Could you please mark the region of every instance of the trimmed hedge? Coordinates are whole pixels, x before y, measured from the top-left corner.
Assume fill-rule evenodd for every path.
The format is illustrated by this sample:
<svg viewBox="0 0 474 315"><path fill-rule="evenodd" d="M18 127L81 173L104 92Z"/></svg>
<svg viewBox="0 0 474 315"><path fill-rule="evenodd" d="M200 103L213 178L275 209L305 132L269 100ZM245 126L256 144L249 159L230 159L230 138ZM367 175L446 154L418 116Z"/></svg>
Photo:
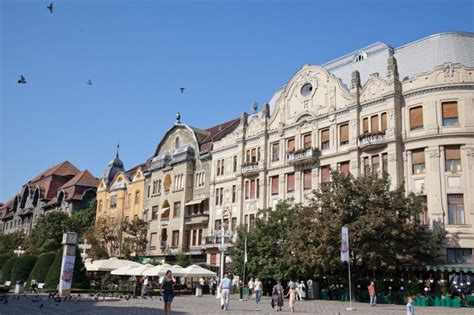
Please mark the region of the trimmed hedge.
<svg viewBox="0 0 474 315"><path fill-rule="evenodd" d="M45 282L45 279L50 267L55 259L56 254L53 250L53 252L44 253L39 256L30 274L26 283L26 287L29 288L30 284L33 279L36 280L37 283L41 283Z"/></svg>
<svg viewBox="0 0 474 315"><path fill-rule="evenodd" d="M2 279L1 283L3 284L6 281L10 281L11 279L12 270L18 258L19 257L13 256L8 259L3 266L2 275Z"/></svg>
<svg viewBox="0 0 474 315"><path fill-rule="evenodd" d="M13 267L11 274L11 279L12 284L15 284L17 280L18 281L24 282L26 281L36 262L37 258L36 256L32 256L26 255L27 256L22 256L17 259L15 264Z"/></svg>
<svg viewBox="0 0 474 315"><path fill-rule="evenodd" d="M0 270L2 270L4 265L6 261L12 257L10 254L1 254L0 257Z"/></svg>
<svg viewBox="0 0 474 315"><path fill-rule="evenodd" d="M86 275L86 270L81 257L80 252L76 245L75 261L73 274L72 287L79 289L86 289L90 288L89 280ZM59 283L60 277L62 258L63 249L59 249L57 253L51 266L49 269L45 279L45 285L47 289L56 289Z"/></svg>

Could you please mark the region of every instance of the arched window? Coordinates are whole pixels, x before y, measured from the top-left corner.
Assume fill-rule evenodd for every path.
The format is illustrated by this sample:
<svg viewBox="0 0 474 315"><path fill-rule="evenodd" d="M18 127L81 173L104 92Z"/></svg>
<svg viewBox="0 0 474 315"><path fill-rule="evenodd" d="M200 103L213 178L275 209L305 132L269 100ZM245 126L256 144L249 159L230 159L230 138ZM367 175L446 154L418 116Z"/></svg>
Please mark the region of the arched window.
<svg viewBox="0 0 474 315"><path fill-rule="evenodd" d="M175 142L175 149L178 149L180 146L180 138L178 137L176 137Z"/></svg>
<svg viewBox="0 0 474 315"><path fill-rule="evenodd" d="M167 174L164 179L163 187L165 192L169 192L170 191L172 182L170 174Z"/></svg>
<svg viewBox="0 0 474 315"><path fill-rule="evenodd" d="M363 51L359 52L356 56L355 55L354 62L358 62L363 60L367 58L367 53Z"/></svg>

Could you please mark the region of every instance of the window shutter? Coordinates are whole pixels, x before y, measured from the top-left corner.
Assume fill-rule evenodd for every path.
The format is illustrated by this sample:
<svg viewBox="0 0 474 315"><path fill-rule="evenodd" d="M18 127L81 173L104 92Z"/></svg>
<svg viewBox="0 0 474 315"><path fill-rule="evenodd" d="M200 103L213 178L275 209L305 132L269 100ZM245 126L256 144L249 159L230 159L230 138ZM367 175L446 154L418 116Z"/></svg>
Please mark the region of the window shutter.
<svg viewBox="0 0 474 315"><path fill-rule="evenodd" d="M304 188L305 190L310 189L312 189L312 174L311 170L305 170L303 174L304 180Z"/></svg>
<svg viewBox="0 0 474 315"><path fill-rule="evenodd" d="M381 116L381 130L384 131L387 129L387 113L382 113Z"/></svg>
<svg viewBox="0 0 474 315"><path fill-rule="evenodd" d="M369 128L368 127L368 118L364 118L363 121L363 133L368 133Z"/></svg>
<svg viewBox="0 0 474 315"><path fill-rule="evenodd" d="M246 181L245 184L245 199L249 199L249 181Z"/></svg>
<svg viewBox="0 0 474 315"><path fill-rule="evenodd" d="M412 153L412 164L424 164L425 162L425 154L424 149L420 149L422 150L413 150Z"/></svg>
<svg viewBox="0 0 474 315"><path fill-rule="evenodd" d="M323 166L321 169L321 179L322 183L325 183L330 181L330 170L329 166Z"/></svg>
<svg viewBox="0 0 474 315"><path fill-rule="evenodd" d="M349 126L348 124L344 124L340 126L340 142L350 141L349 140Z"/></svg>
<svg viewBox="0 0 474 315"><path fill-rule="evenodd" d="M291 174L287 174L287 191L290 192L294 191L294 187L295 181L294 173L289 173Z"/></svg>
<svg viewBox="0 0 474 315"><path fill-rule="evenodd" d="M410 111L410 125L411 129L413 129L423 127L423 113L422 108L420 105L419 107L411 108Z"/></svg>
<svg viewBox="0 0 474 315"><path fill-rule="evenodd" d="M321 141L324 142L330 141L329 140L329 129L325 129L327 130L323 130L321 133Z"/></svg>
<svg viewBox="0 0 474 315"><path fill-rule="evenodd" d="M250 183L250 199L255 199L256 185L254 184L256 184L255 180L251 180Z"/></svg>
<svg viewBox="0 0 474 315"><path fill-rule="evenodd" d="M279 192L279 178L278 176L274 176L271 178L272 188L272 195L280 193Z"/></svg>
<svg viewBox="0 0 474 315"><path fill-rule="evenodd" d="M340 163L340 173L344 175L348 175L349 173L349 165L350 165L349 161L345 162Z"/></svg>
<svg viewBox="0 0 474 315"><path fill-rule="evenodd" d="M460 155L460 148L458 147L446 147L445 150L445 159L448 160L460 160L461 156Z"/></svg>
<svg viewBox="0 0 474 315"><path fill-rule="evenodd" d="M293 138L294 139L289 139L287 142L287 151L289 152L293 152L295 148L295 139Z"/></svg>
<svg viewBox="0 0 474 315"><path fill-rule="evenodd" d="M311 134L306 134L306 136L305 134L303 138L304 148L306 149L311 148L312 141L311 140Z"/></svg>
<svg viewBox="0 0 474 315"><path fill-rule="evenodd" d="M374 133L379 132L379 126L378 119L378 115L375 115L371 117L371 132Z"/></svg>
<svg viewBox="0 0 474 315"><path fill-rule="evenodd" d="M463 205L464 204L463 199L463 195L461 194L449 194L448 197L448 204L452 205L457 204Z"/></svg>
<svg viewBox="0 0 474 315"><path fill-rule="evenodd" d="M446 102L442 104L442 114L443 118L457 118L458 116L458 109L457 102Z"/></svg>

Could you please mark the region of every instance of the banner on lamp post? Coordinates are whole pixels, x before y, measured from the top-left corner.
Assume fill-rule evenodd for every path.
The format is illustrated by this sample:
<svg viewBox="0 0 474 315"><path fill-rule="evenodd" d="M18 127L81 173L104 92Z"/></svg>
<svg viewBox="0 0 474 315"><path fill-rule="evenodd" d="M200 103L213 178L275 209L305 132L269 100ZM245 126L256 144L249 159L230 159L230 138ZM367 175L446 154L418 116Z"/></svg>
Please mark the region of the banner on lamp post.
<svg viewBox="0 0 474 315"><path fill-rule="evenodd" d="M341 232L341 260L349 263L349 241L348 228L346 227L342 227Z"/></svg>

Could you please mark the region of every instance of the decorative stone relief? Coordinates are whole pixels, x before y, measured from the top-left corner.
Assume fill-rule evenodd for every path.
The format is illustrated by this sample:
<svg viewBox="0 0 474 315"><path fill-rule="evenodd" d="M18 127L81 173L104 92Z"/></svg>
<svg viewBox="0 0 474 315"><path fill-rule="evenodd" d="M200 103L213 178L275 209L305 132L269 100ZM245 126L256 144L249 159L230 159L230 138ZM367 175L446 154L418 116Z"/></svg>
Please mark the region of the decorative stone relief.
<svg viewBox="0 0 474 315"><path fill-rule="evenodd" d="M445 77L453 77L454 72L453 65L452 63L445 63L444 66L444 71L443 69Z"/></svg>
<svg viewBox="0 0 474 315"><path fill-rule="evenodd" d="M397 159L396 154L393 153L388 155L388 160L389 162L393 162L397 161ZM405 157L405 154L404 155Z"/></svg>
<svg viewBox="0 0 474 315"><path fill-rule="evenodd" d="M429 157L432 159L441 157L440 156L439 151L437 150L431 150L426 152L430 153L429 154Z"/></svg>
<svg viewBox="0 0 474 315"><path fill-rule="evenodd" d="M467 149L466 155L468 159L468 166L470 170L474 169L474 151L473 149L469 149L468 151Z"/></svg>

